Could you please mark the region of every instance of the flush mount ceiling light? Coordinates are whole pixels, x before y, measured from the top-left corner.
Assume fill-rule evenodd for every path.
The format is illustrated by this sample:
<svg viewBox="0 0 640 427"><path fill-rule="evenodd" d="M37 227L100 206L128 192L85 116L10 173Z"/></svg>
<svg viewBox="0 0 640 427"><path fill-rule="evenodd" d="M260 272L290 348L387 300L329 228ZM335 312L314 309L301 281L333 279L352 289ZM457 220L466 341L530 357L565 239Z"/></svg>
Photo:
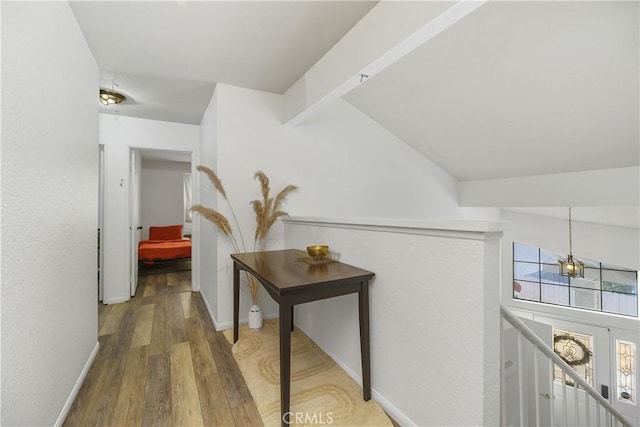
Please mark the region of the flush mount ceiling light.
<svg viewBox="0 0 640 427"><path fill-rule="evenodd" d="M569 254L567 258L559 261L560 274L563 276L576 277L584 277L584 263L581 262L573 258L572 251L572 211L570 206L569 208Z"/></svg>
<svg viewBox="0 0 640 427"><path fill-rule="evenodd" d="M100 93L99 98L101 103L107 107L111 105L123 103L127 99L124 95L114 91L110 90L100 89Z"/></svg>

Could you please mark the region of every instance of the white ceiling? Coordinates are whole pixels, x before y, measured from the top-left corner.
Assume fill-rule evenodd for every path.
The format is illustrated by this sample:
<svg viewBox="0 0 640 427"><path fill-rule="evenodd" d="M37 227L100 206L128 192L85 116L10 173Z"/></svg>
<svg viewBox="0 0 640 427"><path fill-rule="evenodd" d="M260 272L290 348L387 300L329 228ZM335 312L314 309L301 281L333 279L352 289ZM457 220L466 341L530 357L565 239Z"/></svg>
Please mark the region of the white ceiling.
<svg viewBox="0 0 640 427"><path fill-rule="evenodd" d="M346 95L345 99L460 180L500 178L639 165L639 50L638 2L489 2ZM101 69L101 86L109 89L114 80L118 86L114 88L128 96L127 103L102 111L135 117L198 124L217 82L282 94L374 6L375 2L344 1L292 2L197 2L188 0L157 2L71 2L71 7ZM638 207L599 207L574 210L576 220L638 229L640 214ZM560 218L567 216L565 208L506 208L513 211ZM186 153L143 152L144 160L191 161Z"/></svg>
<svg viewBox="0 0 640 427"><path fill-rule="evenodd" d="M164 121L193 124L200 124L203 115L210 101L215 87L214 83L177 79L150 77L142 77L104 72L101 75L100 87L125 94L128 99L124 103L107 107L101 105L100 112L104 113Z"/></svg>
<svg viewBox="0 0 640 427"><path fill-rule="evenodd" d="M192 157L192 153L188 152L165 150L141 149L139 150L142 161L163 161L187 163L191 163Z"/></svg>
<svg viewBox="0 0 640 427"><path fill-rule="evenodd" d="M639 51L638 2L571 2L489 2L377 75L372 77L345 96L348 101L460 180L491 179L639 165Z"/></svg>
<svg viewBox="0 0 640 427"><path fill-rule="evenodd" d="M116 76L119 91L131 98L132 103L119 105L119 114L189 123L199 123L212 91L216 82L277 93L282 93L296 81L374 6L376 2L346 1L305 1L301 2L163 1L136 2L128 1L71 1L71 8L101 70L104 87L110 88L112 76Z"/></svg>
<svg viewBox="0 0 640 427"><path fill-rule="evenodd" d="M582 222L600 224L636 229L640 229L640 208L636 207L604 207L574 207L572 210L572 220ZM566 220L568 219L568 207L529 207L527 208L503 208L503 210L526 214L556 218Z"/></svg>

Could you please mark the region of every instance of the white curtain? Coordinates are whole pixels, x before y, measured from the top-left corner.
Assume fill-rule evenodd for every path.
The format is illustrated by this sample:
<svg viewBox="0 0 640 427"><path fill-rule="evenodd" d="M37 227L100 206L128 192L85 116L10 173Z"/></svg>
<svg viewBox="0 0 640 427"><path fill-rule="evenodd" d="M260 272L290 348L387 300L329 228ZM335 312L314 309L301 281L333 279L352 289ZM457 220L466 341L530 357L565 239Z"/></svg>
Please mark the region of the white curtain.
<svg viewBox="0 0 640 427"><path fill-rule="evenodd" d="M191 173L185 173L183 177L183 189L184 211L184 223L192 223L192 214L190 211L192 204L192 190Z"/></svg>

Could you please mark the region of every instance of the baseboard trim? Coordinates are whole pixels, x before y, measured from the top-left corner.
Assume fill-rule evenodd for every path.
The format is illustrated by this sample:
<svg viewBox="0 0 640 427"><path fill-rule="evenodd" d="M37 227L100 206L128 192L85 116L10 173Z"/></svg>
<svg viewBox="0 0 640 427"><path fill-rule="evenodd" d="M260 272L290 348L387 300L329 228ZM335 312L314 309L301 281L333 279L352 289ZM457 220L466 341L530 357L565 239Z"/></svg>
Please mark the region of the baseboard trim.
<svg viewBox="0 0 640 427"><path fill-rule="evenodd" d="M100 345L97 341L93 350L83 369L58 417L54 425L56 427L62 426L72 406L83 383L94 360L98 352Z"/></svg>
<svg viewBox="0 0 640 427"><path fill-rule="evenodd" d="M224 322L221 322L216 325L216 330L219 331L230 329L233 327L233 321L228 321ZM279 317L279 313L271 313L273 314L264 315L263 318L265 320L270 320L275 319ZM239 324L241 325L246 324L248 323L248 319L249 318L245 317L239 319Z"/></svg>
<svg viewBox="0 0 640 427"><path fill-rule="evenodd" d="M195 292L199 292L207 310L207 311L216 331L217 331L221 330L218 328L218 323L214 315L210 305L204 293L200 291Z"/></svg>
<svg viewBox="0 0 640 427"><path fill-rule="evenodd" d="M401 426L417 426L418 424L414 422L397 408L397 407L390 402L381 394L372 387L372 397L391 418ZM321 347L316 343L338 366L342 369L362 388L362 378L339 358L334 354ZM300 330L310 337L310 335L301 327Z"/></svg>
<svg viewBox="0 0 640 427"><path fill-rule="evenodd" d="M130 297L118 297L120 298L116 298L109 300L103 300L103 303L108 305L121 303L126 302L130 300Z"/></svg>

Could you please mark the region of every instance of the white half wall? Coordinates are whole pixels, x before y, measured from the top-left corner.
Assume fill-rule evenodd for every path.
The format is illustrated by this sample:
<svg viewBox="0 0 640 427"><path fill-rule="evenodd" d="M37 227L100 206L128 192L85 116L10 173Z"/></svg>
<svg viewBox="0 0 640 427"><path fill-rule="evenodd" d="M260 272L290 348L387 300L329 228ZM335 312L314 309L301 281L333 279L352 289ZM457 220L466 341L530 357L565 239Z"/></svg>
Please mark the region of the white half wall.
<svg viewBox="0 0 640 427"><path fill-rule="evenodd" d="M2 224L0 233L2 237L1 360L1 424L8 426L50 426L63 421L77 391L77 386L97 347L97 317L98 111L99 70L67 2L2 2L2 160ZM53 90L63 95L50 102L44 98Z"/></svg>
<svg viewBox="0 0 640 427"><path fill-rule="evenodd" d="M199 145L199 126L193 125L134 118L103 114L99 114L99 143L104 145L105 160L104 243L104 302L108 304L126 301L130 298L129 293L129 167L130 149L135 148L193 152L197 160Z"/></svg>
<svg viewBox="0 0 640 427"><path fill-rule="evenodd" d="M143 239L149 239L149 226L178 225L184 225L183 207L184 203L183 194L183 174L191 172L191 164L182 162L160 161L143 160L142 165L141 192L141 209L143 230L142 235Z"/></svg>
<svg viewBox="0 0 640 427"><path fill-rule="evenodd" d="M374 399L401 425L438 426L499 425L499 376L500 346L499 305L499 252L500 224L414 221L328 220L293 218L285 220L285 246L302 248L311 243L324 243L341 255L341 261L376 273L369 287L371 358L371 381ZM358 304L358 297L354 294L295 306L295 325L301 329L357 381L361 383Z"/></svg>
<svg viewBox="0 0 640 427"><path fill-rule="evenodd" d="M282 95L218 84L214 96L217 102L217 126L211 125L210 133L216 133L215 155L210 156L212 164L203 163L217 171L234 206L249 250L253 250L254 218L249 202L260 197L259 184L252 178L257 170L263 170L270 177L272 191L276 192L288 184L298 185L301 189L290 196L283 209L291 214L303 216L472 219L494 220L499 218L499 210L488 208L459 208L457 201L456 180L444 171L355 108L341 99L305 125L290 127L282 124ZM229 328L232 316L232 264L229 257L231 249L227 241L220 238L217 250L217 322ZM283 247L282 224L275 224L268 247L274 249ZM263 312L268 316L276 313L276 308L264 292L261 301ZM248 295L243 291L241 295L241 318L248 312ZM222 213L231 218L224 199L218 198L217 205ZM210 183L203 181L203 190L213 191Z"/></svg>

